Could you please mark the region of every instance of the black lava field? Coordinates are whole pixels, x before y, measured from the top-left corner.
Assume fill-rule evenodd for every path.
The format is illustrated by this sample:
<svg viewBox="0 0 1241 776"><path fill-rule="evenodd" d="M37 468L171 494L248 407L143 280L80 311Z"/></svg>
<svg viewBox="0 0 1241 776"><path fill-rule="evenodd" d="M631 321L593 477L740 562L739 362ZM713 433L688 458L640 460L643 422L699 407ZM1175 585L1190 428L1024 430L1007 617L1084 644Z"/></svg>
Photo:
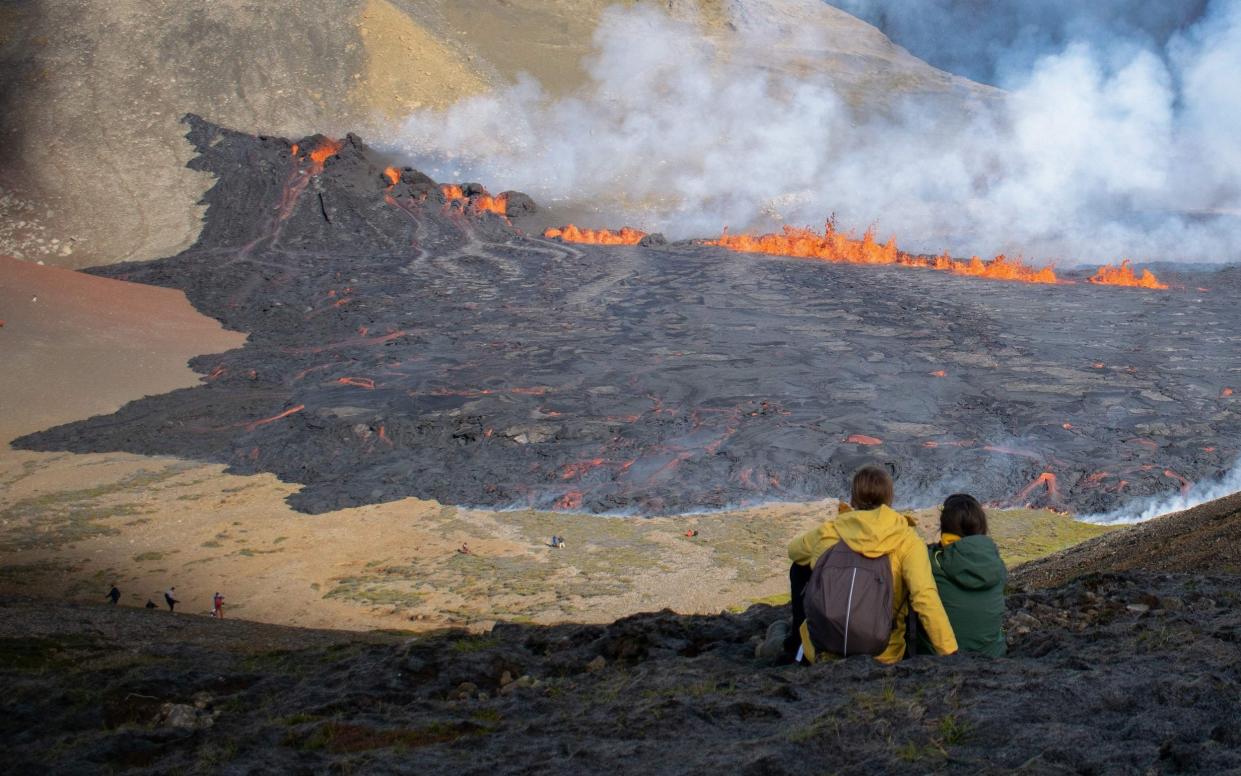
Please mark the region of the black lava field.
<svg viewBox="0 0 1241 776"><path fill-rule="evenodd" d="M332 156L320 136L298 142L239 134L189 116L190 139L201 153L190 165L217 177L197 244L171 259L96 268L94 274L182 289L197 309L250 336L243 348L192 360L202 385L132 402L117 412L29 435L14 444L27 449L164 454L225 463L236 473L269 472L304 487L290 499L296 509L314 513L417 495L450 504L656 514L842 495L849 473L864 462L884 462L896 471L899 503L931 503L954 490L967 490L993 503L1035 503L1092 513L1218 476L1235 463L1241 418L1232 387L1241 380L1241 273L1236 268L1160 273L1174 287L1161 291L1077 284L1049 286L974 279L920 269L846 265L732 252L691 242L643 247L576 246L526 235L520 228L526 197L509 196L509 218L478 208L479 198L448 200L432 180L406 167L395 184L384 173L388 161L350 135Z"/></svg>

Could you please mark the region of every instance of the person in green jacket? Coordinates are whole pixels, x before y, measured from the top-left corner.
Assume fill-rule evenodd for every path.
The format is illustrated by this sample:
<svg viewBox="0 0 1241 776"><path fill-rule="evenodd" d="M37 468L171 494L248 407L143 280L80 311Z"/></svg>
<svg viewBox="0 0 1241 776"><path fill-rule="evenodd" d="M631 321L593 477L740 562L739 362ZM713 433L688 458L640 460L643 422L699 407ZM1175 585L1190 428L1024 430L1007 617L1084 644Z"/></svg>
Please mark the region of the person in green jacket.
<svg viewBox="0 0 1241 776"><path fill-rule="evenodd" d="M1003 625L1005 607L1004 590L1008 573L995 544L987 535L986 514L978 500L967 494L953 494L946 499L941 510L941 542L928 546L931 569L944 607L961 651L1001 657L1007 651ZM918 633L918 650L920 654L935 654L924 634Z"/></svg>

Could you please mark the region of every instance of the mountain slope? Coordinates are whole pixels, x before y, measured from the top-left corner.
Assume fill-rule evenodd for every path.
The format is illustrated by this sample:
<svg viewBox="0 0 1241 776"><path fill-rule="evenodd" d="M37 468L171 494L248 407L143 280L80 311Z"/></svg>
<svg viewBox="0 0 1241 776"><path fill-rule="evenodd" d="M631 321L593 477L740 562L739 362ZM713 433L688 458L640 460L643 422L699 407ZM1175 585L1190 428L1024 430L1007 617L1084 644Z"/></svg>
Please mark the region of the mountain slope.
<svg viewBox="0 0 1241 776"><path fill-rule="evenodd" d="M580 60L590 52L596 22L611 0L414 1L410 0L273 0L259 4L233 0L189 4L172 0L21 0L0 7L0 163L0 253L76 267L170 255L189 244L197 234L202 208L195 204L210 183L206 176L184 169L191 153L177 121L189 111L246 131L294 136L371 130L416 108L438 107L512 82L521 71L535 75L553 95L573 91L586 77ZM885 110L896 95L931 94L965 110L972 101L993 98L997 92L935 70L898 47L872 27L814 0L676 1L666 5L674 15L697 18L704 35L725 51L732 68L764 68L769 48L794 51L789 67L830 74L852 106L863 113Z"/></svg>

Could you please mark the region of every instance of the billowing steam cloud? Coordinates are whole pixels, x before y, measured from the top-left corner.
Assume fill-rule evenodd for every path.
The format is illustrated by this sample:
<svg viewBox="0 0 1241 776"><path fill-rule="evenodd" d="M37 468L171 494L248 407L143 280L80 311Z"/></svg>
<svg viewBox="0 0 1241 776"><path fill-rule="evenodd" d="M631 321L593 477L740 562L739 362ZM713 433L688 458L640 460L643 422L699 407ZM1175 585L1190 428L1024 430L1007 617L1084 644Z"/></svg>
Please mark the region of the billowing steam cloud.
<svg viewBox="0 0 1241 776"><path fill-rule="evenodd" d="M730 60L690 25L644 7L607 12L596 34L590 87L572 98L550 99L529 79L499 94L465 100L444 111L413 113L390 144L446 179L479 179L495 187L526 189L544 202L607 201L612 212L595 226L626 221L676 237L712 235L723 226L769 228L779 221L814 226L834 211L845 225L879 224L879 237L895 234L906 249L988 255L1002 251L1066 264L1120 259L1234 261L1241 258L1241 144L1235 139L1241 96L1234 79L1241 70L1241 0L1211 0L1198 21L1184 30L1100 45L1096 36L1066 45L1032 59L1027 72L1007 79L1008 98L979 102L969 116L939 100L912 97L881 116L856 117L826 76L794 77L774 59L793 47L763 47L757 39L742 50L766 52L762 68Z"/></svg>

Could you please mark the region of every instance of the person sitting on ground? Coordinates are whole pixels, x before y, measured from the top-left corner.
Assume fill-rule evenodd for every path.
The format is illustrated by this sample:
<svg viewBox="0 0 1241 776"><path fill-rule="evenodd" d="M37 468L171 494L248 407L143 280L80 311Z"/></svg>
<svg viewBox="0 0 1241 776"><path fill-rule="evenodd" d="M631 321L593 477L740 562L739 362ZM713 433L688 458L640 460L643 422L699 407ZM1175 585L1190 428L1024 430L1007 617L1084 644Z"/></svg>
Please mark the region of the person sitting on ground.
<svg viewBox="0 0 1241 776"><path fill-rule="evenodd" d="M1003 627L1005 608L1004 590L1007 579L1007 571L994 542L987 534L986 514L979 501L969 494L953 494L944 501L940 518L941 540L928 546L930 564L942 603L962 651L1000 657L1006 653L1006 643ZM919 652L930 648L922 634L918 633Z"/></svg>
<svg viewBox="0 0 1241 776"><path fill-rule="evenodd" d="M468 543L463 542L461 546L458 550L458 553L467 555L472 554L468 546Z"/></svg>
<svg viewBox="0 0 1241 776"><path fill-rule="evenodd" d="M116 605L121 597L121 593L114 582L109 593L104 597L110 599L112 605Z"/></svg>
<svg viewBox="0 0 1241 776"><path fill-rule="evenodd" d="M165 593L165 597L166 603L170 611L175 613L175 605L180 602L175 596L175 586L171 586Z"/></svg>
<svg viewBox="0 0 1241 776"><path fill-rule="evenodd" d="M793 540L789 546L791 591L795 623L785 642L786 649L798 643L805 660L813 663L816 657L865 653L886 664L898 662L905 654L905 622L911 605L936 652L942 655L953 654L959 649L934 581L924 543L914 528L914 520L892 509L894 485L886 469L867 465L853 475L850 505L843 505L841 514ZM854 637L854 650L849 648L849 638ZM887 565L871 562L882 557ZM841 611L831 610L838 601Z"/></svg>

